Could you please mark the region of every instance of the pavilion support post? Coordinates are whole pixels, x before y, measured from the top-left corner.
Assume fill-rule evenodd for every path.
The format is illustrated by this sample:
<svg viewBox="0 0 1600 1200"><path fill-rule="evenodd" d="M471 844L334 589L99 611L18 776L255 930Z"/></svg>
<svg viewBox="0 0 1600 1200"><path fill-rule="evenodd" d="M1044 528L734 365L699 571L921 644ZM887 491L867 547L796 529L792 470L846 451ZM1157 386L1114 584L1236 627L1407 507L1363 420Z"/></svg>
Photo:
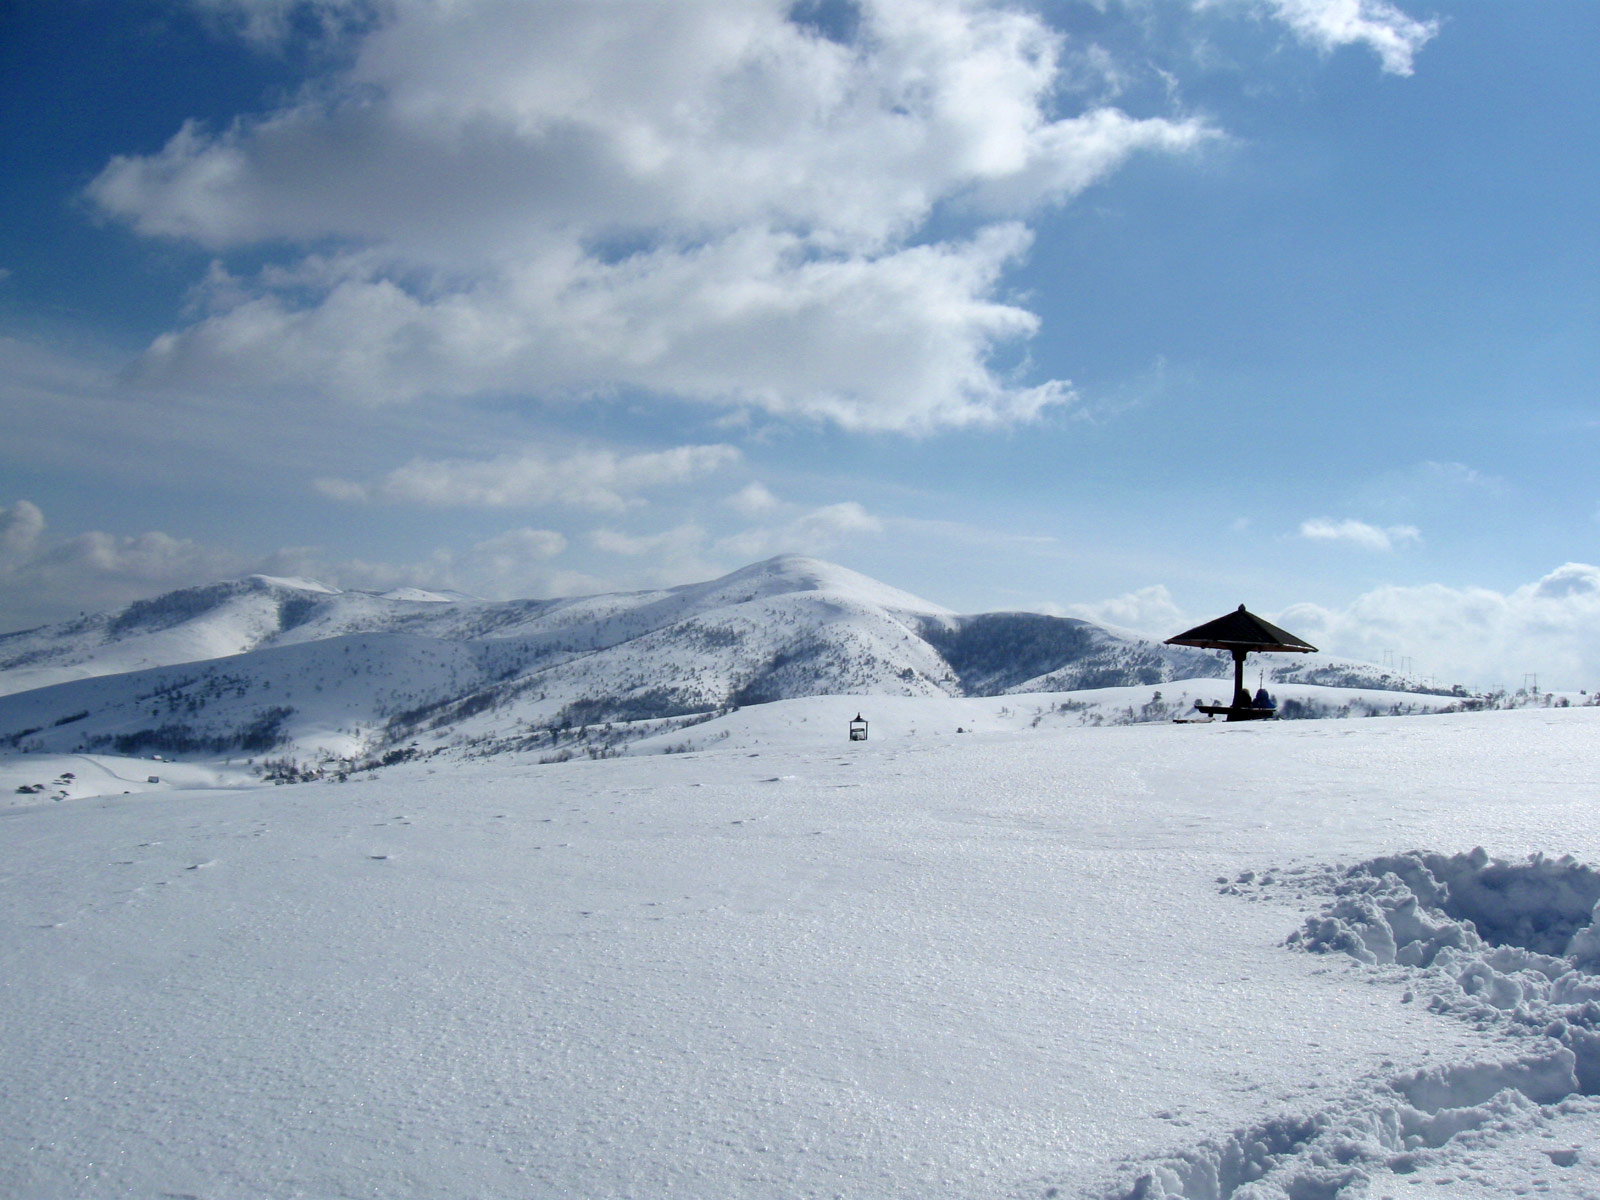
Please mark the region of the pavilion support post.
<svg viewBox="0 0 1600 1200"><path fill-rule="evenodd" d="M1244 668L1247 651L1242 649L1233 649L1231 653L1234 661L1234 693L1229 707L1240 707L1240 697L1244 690Z"/></svg>

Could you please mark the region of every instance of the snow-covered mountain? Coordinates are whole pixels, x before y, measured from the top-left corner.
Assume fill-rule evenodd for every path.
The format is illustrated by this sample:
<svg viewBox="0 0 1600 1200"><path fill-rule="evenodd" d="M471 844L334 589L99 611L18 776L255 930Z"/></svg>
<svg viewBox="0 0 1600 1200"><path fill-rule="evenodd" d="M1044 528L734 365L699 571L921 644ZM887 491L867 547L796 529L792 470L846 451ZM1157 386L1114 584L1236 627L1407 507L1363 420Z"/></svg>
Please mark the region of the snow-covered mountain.
<svg viewBox="0 0 1600 1200"><path fill-rule="evenodd" d="M571 727L678 719L750 704L815 695L979 696L1125 686L1221 676L1230 668L1219 656L1110 630L1086 621L1031 613L961 615L832 563L782 555L708 582L661 590L553 600L491 601L407 590L384 595L335 589L310 581L259 576L166 594L108 614L0 637L0 746L41 750L93 749L176 755L260 754L290 744L302 755L350 758L446 743L485 750L552 742ZM1341 664L1344 681L1391 688L1394 681L1373 668Z"/></svg>

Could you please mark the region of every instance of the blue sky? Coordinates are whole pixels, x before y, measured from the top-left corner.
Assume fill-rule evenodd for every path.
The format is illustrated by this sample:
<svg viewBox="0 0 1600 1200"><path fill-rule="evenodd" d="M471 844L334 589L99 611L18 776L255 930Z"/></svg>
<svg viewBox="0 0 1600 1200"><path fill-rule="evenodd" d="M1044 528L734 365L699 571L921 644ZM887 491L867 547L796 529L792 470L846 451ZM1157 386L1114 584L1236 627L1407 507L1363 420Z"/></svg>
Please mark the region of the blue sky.
<svg viewBox="0 0 1600 1200"><path fill-rule="evenodd" d="M786 550L825 556L962 611L1029 608L1089 615L1164 634L1244 602L1330 650L1362 657L1405 656L1440 680L1600 686L1596 379L1600 379L1599 8L1589 1L1145 0L991 4L951 0L513 3L508 0L23 0L0 7L0 195L0 628L17 628L188 584L260 570L373 589L412 584L506 597L686 583Z"/></svg>

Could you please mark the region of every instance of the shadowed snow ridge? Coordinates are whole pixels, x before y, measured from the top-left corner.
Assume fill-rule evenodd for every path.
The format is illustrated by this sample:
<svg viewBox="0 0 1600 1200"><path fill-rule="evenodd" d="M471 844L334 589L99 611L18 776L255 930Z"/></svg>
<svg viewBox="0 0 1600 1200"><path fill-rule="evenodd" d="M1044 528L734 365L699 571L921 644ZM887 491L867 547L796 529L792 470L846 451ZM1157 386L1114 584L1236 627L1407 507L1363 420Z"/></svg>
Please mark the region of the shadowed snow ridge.
<svg viewBox="0 0 1600 1200"><path fill-rule="evenodd" d="M1205 1142L1138 1170L1132 1183L1102 1194L1113 1200L1323 1200L1370 1195L1378 1182L1424 1170L1464 1134L1487 1138L1537 1126L1576 1097L1600 1095L1600 873L1569 857L1495 861L1481 849L1451 856L1418 851L1376 858L1321 879L1332 899L1286 942L1311 953L1344 953L1406 987L1403 1003L1423 992L1431 1012L1472 1022L1527 1049L1503 1060L1452 1064L1395 1076L1309 1115L1285 1115Z"/></svg>

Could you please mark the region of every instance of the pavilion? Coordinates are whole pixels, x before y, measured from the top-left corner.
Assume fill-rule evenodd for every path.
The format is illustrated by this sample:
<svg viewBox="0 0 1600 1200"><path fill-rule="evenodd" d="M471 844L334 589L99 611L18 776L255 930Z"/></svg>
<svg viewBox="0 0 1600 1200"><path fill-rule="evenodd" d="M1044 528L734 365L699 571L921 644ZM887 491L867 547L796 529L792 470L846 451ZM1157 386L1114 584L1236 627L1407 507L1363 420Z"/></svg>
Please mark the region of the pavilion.
<svg viewBox="0 0 1600 1200"><path fill-rule="evenodd" d="M1234 702L1228 706L1196 704L1196 708L1211 715L1225 715L1229 721L1272 718L1275 710L1254 707L1244 683L1244 662L1249 652L1316 653L1316 647L1251 613L1241 604L1237 610L1168 639L1166 644L1225 650L1231 652L1234 663Z"/></svg>

